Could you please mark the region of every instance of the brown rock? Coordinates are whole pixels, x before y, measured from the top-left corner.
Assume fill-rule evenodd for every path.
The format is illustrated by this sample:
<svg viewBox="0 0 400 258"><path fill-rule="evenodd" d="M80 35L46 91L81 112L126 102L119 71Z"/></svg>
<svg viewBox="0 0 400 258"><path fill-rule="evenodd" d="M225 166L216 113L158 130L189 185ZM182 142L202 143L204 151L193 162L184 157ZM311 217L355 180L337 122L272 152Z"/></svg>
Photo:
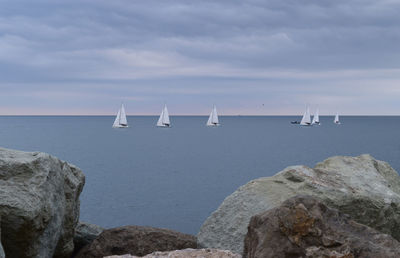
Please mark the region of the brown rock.
<svg viewBox="0 0 400 258"><path fill-rule="evenodd" d="M186 249L182 250L178 250L166 252L155 252L151 254L145 256L142 258L241 258L242 256L238 254L235 254L231 252L226 250L210 249ZM116 256L110 256L104 258L138 258L138 256L134 256L127 254L128 255Z"/></svg>
<svg viewBox="0 0 400 258"><path fill-rule="evenodd" d="M245 244L243 257L253 258L284 257L322 257L351 258L360 257L367 258L400 257L400 243L389 235L383 234L371 228L353 221L346 215L328 207L314 197L300 195L289 199L277 207L252 217L248 228L248 232L245 239Z"/></svg>
<svg viewBox="0 0 400 258"><path fill-rule="evenodd" d="M123 226L125 227L114 228L105 230L90 244L86 246L77 254L76 258L94 258L115 255L132 254L130 255L143 256L156 251L169 251L197 247L196 238L193 236L169 230L150 227L136 226Z"/></svg>

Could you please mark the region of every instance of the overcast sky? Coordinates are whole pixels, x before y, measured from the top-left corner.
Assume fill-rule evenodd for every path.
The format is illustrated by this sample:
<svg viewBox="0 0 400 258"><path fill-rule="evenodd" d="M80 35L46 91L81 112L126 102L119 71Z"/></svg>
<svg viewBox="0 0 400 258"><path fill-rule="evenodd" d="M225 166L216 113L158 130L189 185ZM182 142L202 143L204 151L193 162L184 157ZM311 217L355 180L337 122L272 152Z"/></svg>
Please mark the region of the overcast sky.
<svg viewBox="0 0 400 258"><path fill-rule="evenodd" d="M172 114L207 114L215 102L221 114L253 114L260 115L301 114L307 102L313 109L318 105L323 115L338 111L342 114L400 114L400 1L396 0L205 0L157 0L92 0L62 0L0 0L0 114L114 114L123 101L129 114L157 114L166 102Z"/></svg>

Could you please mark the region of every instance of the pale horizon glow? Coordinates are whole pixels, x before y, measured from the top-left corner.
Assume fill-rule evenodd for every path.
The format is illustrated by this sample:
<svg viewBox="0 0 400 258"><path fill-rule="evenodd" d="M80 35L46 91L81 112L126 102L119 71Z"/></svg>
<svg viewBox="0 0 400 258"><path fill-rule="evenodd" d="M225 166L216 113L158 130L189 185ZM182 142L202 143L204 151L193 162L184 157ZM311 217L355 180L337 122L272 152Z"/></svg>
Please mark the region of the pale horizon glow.
<svg viewBox="0 0 400 258"><path fill-rule="evenodd" d="M121 103L125 104L128 115L158 115L166 102L171 115L208 115L214 103L221 115L301 115L308 104L313 112L318 105L322 115L334 115L337 111L341 115L400 115L400 1L346 0L331 1L317 0L283 1L274 0L218 1L196 1L176 0L154 1L105 0L91 1L86 0L56 1L52 0L16 1L7 0L0 2L0 115L115 115Z"/></svg>

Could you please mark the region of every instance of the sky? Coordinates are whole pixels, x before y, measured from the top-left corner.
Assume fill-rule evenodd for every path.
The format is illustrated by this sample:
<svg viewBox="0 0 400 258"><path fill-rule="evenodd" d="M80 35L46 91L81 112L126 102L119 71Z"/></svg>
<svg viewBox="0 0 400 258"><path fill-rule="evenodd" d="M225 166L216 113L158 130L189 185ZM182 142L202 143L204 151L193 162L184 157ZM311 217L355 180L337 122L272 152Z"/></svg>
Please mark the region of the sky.
<svg viewBox="0 0 400 258"><path fill-rule="evenodd" d="M158 114L166 102L171 115L204 115L209 113L213 104L217 105L219 113L223 115L301 115L307 103L313 111L318 105L321 114L366 115L400 115L400 0L203 0L137 0L5 0L0 0L0 115L114 115L123 101L129 115L143 115Z"/></svg>

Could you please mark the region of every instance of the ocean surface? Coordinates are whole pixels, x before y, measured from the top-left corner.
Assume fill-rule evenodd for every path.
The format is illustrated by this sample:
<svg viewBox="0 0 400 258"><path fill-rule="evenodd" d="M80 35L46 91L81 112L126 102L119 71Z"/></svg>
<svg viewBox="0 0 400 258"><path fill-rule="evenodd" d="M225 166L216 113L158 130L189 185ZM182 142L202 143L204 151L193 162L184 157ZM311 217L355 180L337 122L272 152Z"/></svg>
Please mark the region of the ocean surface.
<svg viewBox="0 0 400 258"><path fill-rule="evenodd" d="M220 117L222 126L215 128L205 127L207 117L171 117L172 128L155 128L157 117L133 116L128 118L131 127L126 129L111 129L114 117L108 116L77 117L71 116L47 117L33 116L23 117L2 116L0 120L0 146L25 151L44 151L76 165L82 169L86 176L86 183L81 198L81 220L107 227L114 227L124 225L146 225L177 230L185 233L196 234L204 221L219 205L225 198L240 186L255 178L271 176L288 166L302 164L313 166L318 162L335 155L357 155L368 153L379 159L389 162L396 170L400 171L400 117L341 117L341 125L333 125L333 117L321 117L321 126L305 127L289 124L293 120L299 120L301 117L256 116Z"/></svg>

